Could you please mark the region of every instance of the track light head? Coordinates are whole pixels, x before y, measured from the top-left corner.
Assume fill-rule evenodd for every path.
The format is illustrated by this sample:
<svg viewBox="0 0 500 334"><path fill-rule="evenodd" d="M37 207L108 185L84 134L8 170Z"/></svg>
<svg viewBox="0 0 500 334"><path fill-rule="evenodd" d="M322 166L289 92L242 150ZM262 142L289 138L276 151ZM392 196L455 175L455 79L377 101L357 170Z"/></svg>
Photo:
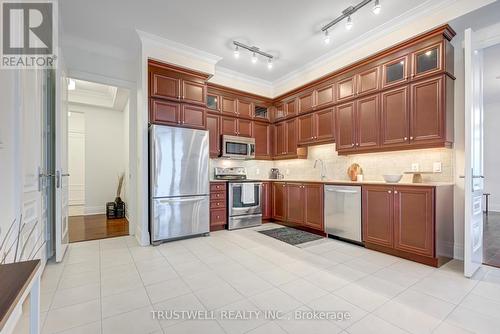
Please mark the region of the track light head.
<svg viewBox="0 0 500 334"><path fill-rule="evenodd" d="M251 62L254 64L257 63L258 59L256 54L254 51L251 58Z"/></svg>
<svg viewBox="0 0 500 334"><path fill-rule="evenodd" d="M348 16L345 26L346 30L351 30L353 25L353 23L351 17L352 16Z"/></svg>
<svg viewBox="0 0 500 334"><path fill-rule="evenodd" d="M238 59L240 55L240 52L238 46L235 46L234 53L233 51L234 58Z"/></svg>
<svg viewBox="0 0 500 334"><path fill-rule="evenodd" d="M325 33L323 38L324 44L328 44L327 45L331 42L331 40L328 30L325 30Z"/></svg>
<svg viewBox="0 0 500 334"><path fill-rule="evenodd" d="M379 0L375 0L374 5L372 10L375 15L378 15L381 11L381 7L380 2Z"/></svg>
<svg viewBox="0 0 500 334"><path fill-rule="evenodd" d="M273 67L273 62L271 58L269 58L267 64L268 71L269 69L270 71Z"/></svg>

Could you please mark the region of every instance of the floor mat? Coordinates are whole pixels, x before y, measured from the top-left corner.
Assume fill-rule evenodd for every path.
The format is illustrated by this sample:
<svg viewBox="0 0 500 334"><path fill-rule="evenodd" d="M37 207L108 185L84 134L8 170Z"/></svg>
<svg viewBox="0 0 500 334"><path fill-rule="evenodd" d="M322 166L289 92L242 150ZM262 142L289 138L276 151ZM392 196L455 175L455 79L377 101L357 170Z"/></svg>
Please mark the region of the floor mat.
<svg viewBox="0 0 500 334"><path fill-rule="evenodd" d="M278 228L271 229L258 231L258 232L274 238L292 245L296 245L316 240L324 238L322 236L292 228L286 227L282 227Z"/></svg>

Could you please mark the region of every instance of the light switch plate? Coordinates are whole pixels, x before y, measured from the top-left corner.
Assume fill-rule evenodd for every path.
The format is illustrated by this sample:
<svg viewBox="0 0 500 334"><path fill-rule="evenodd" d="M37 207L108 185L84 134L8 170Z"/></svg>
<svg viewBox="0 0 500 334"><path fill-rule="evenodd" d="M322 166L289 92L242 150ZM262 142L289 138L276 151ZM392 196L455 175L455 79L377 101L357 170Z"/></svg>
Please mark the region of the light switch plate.
<svg viewBox="0 0 500 334"><path fill-rule="evenodd" d="M434 162L433 165L433 172L438 173L442 172L442 163L440 162Z"/></svg>
<svg viewBox="0 0 500 334"><path fill-rule="evenodd" d="M419 163L412 163L411 166L411 171L414 172L418 172L420 168L419 167Z"/></svg>

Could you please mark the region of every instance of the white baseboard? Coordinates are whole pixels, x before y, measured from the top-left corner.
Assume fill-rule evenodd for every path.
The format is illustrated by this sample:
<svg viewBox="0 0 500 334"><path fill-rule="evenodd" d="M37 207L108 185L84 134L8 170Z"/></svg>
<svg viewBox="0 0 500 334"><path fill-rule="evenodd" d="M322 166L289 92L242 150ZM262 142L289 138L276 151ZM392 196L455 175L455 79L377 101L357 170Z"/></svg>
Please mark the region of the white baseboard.
<svg viewBox="0 0 500 334"><path fill-rule="evenodd" d="M85 206L84 213L84 215L88 215L105 214L106 212L106 208L103 204L103 206Z"/></svg>

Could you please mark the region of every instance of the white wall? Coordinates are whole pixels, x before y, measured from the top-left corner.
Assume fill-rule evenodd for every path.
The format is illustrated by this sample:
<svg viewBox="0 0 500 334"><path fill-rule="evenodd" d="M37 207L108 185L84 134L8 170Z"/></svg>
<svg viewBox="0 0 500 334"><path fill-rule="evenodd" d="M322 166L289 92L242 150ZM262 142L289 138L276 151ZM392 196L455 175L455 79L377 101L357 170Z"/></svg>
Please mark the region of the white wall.
<svg viewBox="0 0 500 334"><path fill-rule="evenodd" d="M125 146L124 124L125 112L89 106L70 105L70 111L80 112L84 114L85 123L85 214L96 214L105 213L105 203L115 200L119 174L120 175L125 172L125 165L128 164L124 156Z"/></svg>
<svg viewBox="0 0 500 334"><path fill-rule="evenodd" d="M85 212L85 114L78 112L70 112L70 116L68 118L68 171L70 175L69 178L69 215L74 216L83 215Z"/></svg>
<svg viewBox="0 0 500 334"><path fill-rule="evenodd" d="M130 172L130 156L129 152L130 148L130 119L129 121L130 113L129 111L130 107L130 101L128 101L124 108L123 113L123 150L124 168L125 176L122 195L122 200L128 205L130 202L129 189L129 185L131 181ZM126 215L129 219L129 213L126 209Z"/></svg>
<svg viewBox="0 0 500 334"><path fill-rule="evenodd" d="M500 211L500 156L498 153L498 145L500 142L500 102L496 103L485 105L484 110L484 165L485 187L484 191L491 193L489 204L489 209L492 211Z"/></svg>

